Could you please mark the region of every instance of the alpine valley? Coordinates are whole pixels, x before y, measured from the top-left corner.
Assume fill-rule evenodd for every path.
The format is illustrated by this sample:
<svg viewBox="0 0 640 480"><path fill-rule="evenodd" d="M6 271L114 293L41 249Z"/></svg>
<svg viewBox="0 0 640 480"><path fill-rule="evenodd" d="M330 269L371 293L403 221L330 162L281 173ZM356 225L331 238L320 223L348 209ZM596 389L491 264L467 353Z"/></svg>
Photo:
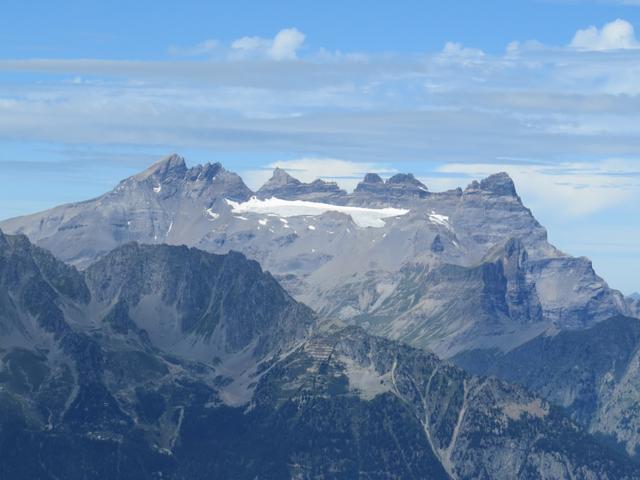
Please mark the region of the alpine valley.
<svg viewBox="0 0 640 480"><path fill-rule="evenodd" d="M139 478L190 479L450 478L455 479L640 479L640 301L612 289L594 271L589 259L572 257L549 244L546 231L523 204L509 175L499 173L456 190L433 193L410 173L383 178L368 173L351 194L322 179L304 184L280 169L255 193L239 177L216 163L188 168L183 158L173 154L94 199L0 222L0 478L23 479Z"/></svg>

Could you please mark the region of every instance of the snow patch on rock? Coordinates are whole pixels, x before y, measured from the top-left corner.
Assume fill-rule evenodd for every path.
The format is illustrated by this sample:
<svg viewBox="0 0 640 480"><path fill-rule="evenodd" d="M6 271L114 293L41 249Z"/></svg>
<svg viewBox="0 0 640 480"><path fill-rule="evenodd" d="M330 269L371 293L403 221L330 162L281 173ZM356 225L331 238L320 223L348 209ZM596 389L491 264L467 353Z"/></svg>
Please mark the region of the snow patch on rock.
<svg viewBox="0 0 640 480"><path fill-rule="evenodd" d="M208 215L214 220L216 220L218 217L219 219L219 214L215 212L213 212L212 208L209 208L205 210Z"/></svg>
<svg viewBox="0 0 640 480"><path fill-rule="evenodd" d="M430 222L439 225L443 226L449 229L451 228L449 221L449 217L445 215L438 214L434 211L432 209L432 211L428 216Z"/></svg>
<svg viewBox="0 0 640 480"><path fill-rule="evenodd" d="M408 214L409 209L391 208L369 208L335 205L325 203L296 200L285 200L274 197L263 200L253 197L249 201L241 203L226 199L227 204L231 207L234 214L244 213L273 214L283 217L308 216L317 216L327 212L337 212L350 215L356 225L363 227L371 227L380 228L385 226L384 219Z"/></svg>

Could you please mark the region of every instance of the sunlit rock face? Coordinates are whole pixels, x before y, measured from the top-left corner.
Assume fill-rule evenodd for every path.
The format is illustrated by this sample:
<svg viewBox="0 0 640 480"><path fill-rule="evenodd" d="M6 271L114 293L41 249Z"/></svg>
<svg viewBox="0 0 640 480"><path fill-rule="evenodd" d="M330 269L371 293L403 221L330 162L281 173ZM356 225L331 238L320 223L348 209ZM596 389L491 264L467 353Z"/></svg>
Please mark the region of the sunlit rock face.
<svg viewBox="0 0 640 480"><path fill-rule="evenodd" d="M520 199L510 176L501 172L457 190L432 192L411 174L398 174L386 180L373 173L367 174L352 194L327 181L302 182L278 168L270 180L254 194L244 184L241 178L217 164L187 168L181 156L169 156L141 173L122 181L114 190L94 200L57 207L49 211L1 222L0 227L11 233L24 233L35 243L51 250L58 258L82 268L124 243L185 245L220 254L237 251L256 261L274 276L294 298L312 307L323 319L361 326L370 332L431 349L445 358L474 348L496 348L505 352L543 333L550 334L569 329L582 329L619 314L635 316L640 310L634 300L626 299L597 276L588 259L572 257L555 249L547 240L547 233Z"/></svg>

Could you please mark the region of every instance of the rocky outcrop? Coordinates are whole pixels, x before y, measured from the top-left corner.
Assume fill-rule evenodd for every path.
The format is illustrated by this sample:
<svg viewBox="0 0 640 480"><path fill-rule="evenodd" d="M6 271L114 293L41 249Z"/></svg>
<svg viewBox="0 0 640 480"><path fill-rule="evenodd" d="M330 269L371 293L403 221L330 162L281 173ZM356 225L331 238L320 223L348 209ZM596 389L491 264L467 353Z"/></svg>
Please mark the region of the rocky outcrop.
<svg viewBox="0 0 640 480"><path fill-rule="evenodd" d="M605 436L622 445L630 455L637 455L640 444L640 418L637 407L637 400L640 393L640 377L638 369L640 362L640 320L626 317L615 317L583 330L563 331L555 335L541 335L509 352L503 353L492 350L476 350L462 353L452 359L459 365L471 372L484 375L494 375L505 380L518 383L565 409L576 421L592 432Z"/></svg>
<svg viewBox="0 0 640 480"><path fill-rule="evenodd" d="M276 168L271 178L256 192L256 196L261 199L276 197L281 199L314 201L319 202L326 202L339 204L345 202L347 197L347 192L339 188L335 182L328 182L318 179L310 183L304 183L296 179L280 168Z"/></svg>
<svg viewBox="0 0 640 480"><path fill-rule="evenodd" d="M364 178L357 186L349 200L350 204L361 206L386 206L401 207L409 205L414 202L427 197L429 193L427 187L418 180L411 174L397 174L384 181L376 173L367 173Z"/></svg>
<svg viewBox="0 0 640 480"><path fill-rule="evenodd" d="M112 305L126 305L126 314L138 328L145 330L154 345L167 351L194 359L210 360L215 357L236 354L250 347L257 359L270 352L286 349L308 335L316 320L312 311L294 301L268 273L263 272L258 263L237 252L221 255L210 254L193 248L162 245L151 246L132 243L117 248L84 271L84 276L93 299L91 308L95 311L108 311Z"/></svg>

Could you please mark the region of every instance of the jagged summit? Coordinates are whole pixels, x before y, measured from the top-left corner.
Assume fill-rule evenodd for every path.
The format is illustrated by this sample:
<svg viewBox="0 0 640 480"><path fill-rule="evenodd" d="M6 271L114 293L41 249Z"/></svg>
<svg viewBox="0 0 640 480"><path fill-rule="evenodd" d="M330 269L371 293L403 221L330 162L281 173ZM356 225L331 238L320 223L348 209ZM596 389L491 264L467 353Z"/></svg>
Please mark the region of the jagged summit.
<svg viewBox="0 0 640 480"><path fill-rule="evenodd" d="M510 196L517 197L517 191L514 182L507 172L500 172L499 173L493 174L480 181L474 181L467 187L466 191L478 190L501 196Z"/></svg>
<svg viewBox="0 0 640 480"><path fill-rule="evenodd" d="M187 169L184 158L179 155L174 153L161 159L140 173L134 176L135 180L142 181L152 177L154 178L163 179L170 176L183 176Z"/></svg>
<svg viewBox="0 0 640 480"><path fill-rule="evenodd" d="M416 186L422 188L426 190L428 188L424 184L415 178L413 174L409 173L405 174L400 173L393 176L388 179L386 183L394 185L409 185Z"/></svg>
<svg viewBox="0 0 640 480"><path fill-rule="evenodd" d="M294 302L269 273L263 271L257 261L247 259L242 253L231 251L223 256L184 246L146 245L130 242L113 250L88 268L85 272L86 281L93 293L94 302L107 310L121 301L131 308L130 315L139 328L145 329L153 343L164 348L185 349L184 355L197 357L195 343L202 343L210 348L200 355L210 356L213 350L226 353L236 353L258 340L254 347L260 356L277 347L282 349L291 342L302 338L315 323L315 318L310 309ZM144 311L144 297L153 291L161 301L154 308L152 315ZM164 311L165 323L157 323L156 312ZM182 345L178 345L181 336L190 337Z"/></svg>
<svg viewBox="0 0 640 480"><path fill-rule="evenodd" d="M293 177L282 168L276 167L271 178L256 192L256 196L261 199L273 197L284 199L292 199L316 201L325 201L333 203L341 203L342 199L347 196L346 192L338 187L337 183L333 182L328 182L321 179L317 179L310 183L305 183Z"/></svg>
<svg viewBox="0 0 640 480"><path fill-rule="evenodd" d="M143 171L123 181L124 184L132 180L137 183L149 182L156 186L169 183L182 181L187 182L211 182L220 174L236 176L231 172L226 171L220 163L208 163L188 168L183 157L177 154L173 154L163 158Z"/></svg>
<svg viewBox="0 0 640 480"><path fill-rule="evenodd" d="M106 194L112 198L121 197L125 195L134 195L134 200L141 200L144 196L145 203L149 201L146 197L150 195L155 199L166 201L176 197L200 198L210 203L219 197L227 198L237 201L243 201L251 197L253 193L244 183L240 176L233 172L226 170L219 162L202 164L188 168L183 157L177 154L172 154L155 163L145 170L124 180L112 191Z"/></svg>
<svg viewBox="0 0 640 480"><path fill-rule="evenodd" d="M214 205L224 205L227 199L240 202L248 200L254 194L244 183L240 176L223 168L219 163L200 165L188 168L183 157L173 154L162 159L143 171L123 180L112 190L94 199L59 206L43 212L2 222L2 228L10 234L23 233L40 246L51 250L61 258L83 268L97 258L121 244L134 240L144 243L168 243L193 244L195 239L199 239L209 231L211 215L206 212Z"/></svg>
<svg viewBox="0 0 640 480"><path fill-rule="evenodd" d="M302 183L302 182L292 176L283 169L279 167L276 167L273 172L272 176L265 185L284 185L291 184L298 185Z"/></svg>
<svg viewBox="0 0 640 480"><path fill-rule="evenodd" d="M371 183L373 184L384 183L383 179L377 174L375 173L368 173L364 175L363 183Z"/></svg>
<svg viewBox="0 0 640 480"><path fill-rule="evenodd" d="M356 188L357 191L360 187L366 189L366 184L381 185L393 186L400 185L410 185L420 187L427 191L427 187L421 182L411 173L399 173L392 176L385 181L376 173L366 173L363 179Z"/></svg>
<svg viewBox="0 0 640 480"><path fill-rule="evenodd" d="M385 181L378 174L372 173L367 173L364 178L356 187L353 193L353 198L351 202L357 205L374 205L381 206L388 205L396 207L403 206L408 206L412 201L423 199L427 197L429 193L427 187L410 173L402 173L394 175Z"/></svg>
<svg viewBox="0 0 640 480"><path fill-rule="evenodd" d="M186 172L186 178L192 181L208 181L212 180L220 173L227 172L219 162L214 163L207 163L203 165L198 165L193 167Z"/></svg>

